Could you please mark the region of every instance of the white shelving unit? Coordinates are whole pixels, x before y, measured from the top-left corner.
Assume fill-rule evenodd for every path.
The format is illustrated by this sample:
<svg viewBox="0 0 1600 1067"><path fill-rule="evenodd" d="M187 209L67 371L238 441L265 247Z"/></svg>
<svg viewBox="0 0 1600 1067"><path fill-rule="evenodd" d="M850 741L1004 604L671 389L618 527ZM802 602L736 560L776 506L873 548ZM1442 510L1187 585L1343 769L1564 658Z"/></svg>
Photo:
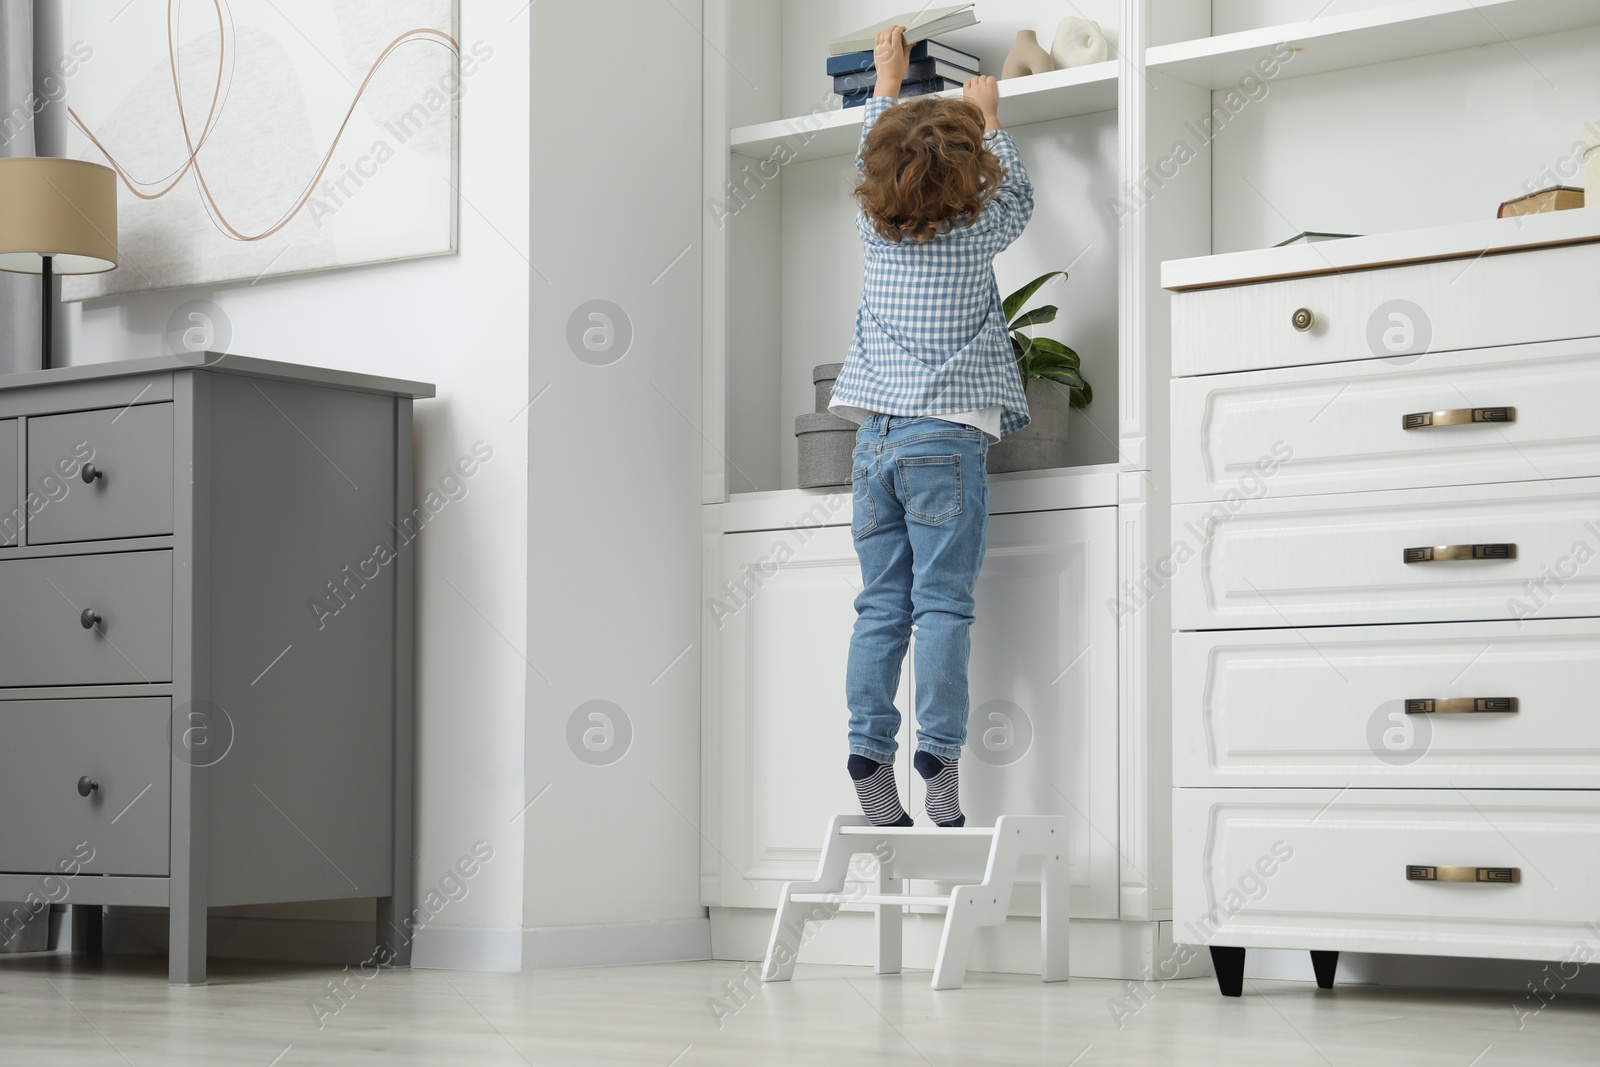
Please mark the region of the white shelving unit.
<svg viewBox="0 0 1600 1067"><path fill-rule="evenodd" d="M1082 0L1076 13L1100 19L1115 47L1112 62L1002 83L1002 121L1017 135L1035 182L1036 221L1008 256L1039 255L1037 241L1077 254L1064 235L1077 219L1113 220L1074 278L1116 276L1109 298L1077 309L1067 340L1098 327L1117 355L1090 375L1104 424L1078 419L1072 432L1109 462L995 479L990 540L1036 578L989 592L1011 615L992 649L1052 632L1058 645L1027 645L1061 666L1009 663L1011 674L1045 694L1073 684L1087 719L1063 721L1060 736L1101 746L1085 765L1052 748L1064 772L1088 776L1071 802L1086 819L1073 861L1073 973L1139 979L1171 943L1170 609L1163 568L1172 551L1169 391L1172 323L1160 265L1213 252L1212 141L1169 172L1170 155L1262 56L1294 48L1278 77L1306 76L1511 41L1600 23L1600 3L1581 0L1403 0L1320 16L1311 0L1272 0L1301 20L1251 27L1238 13L1272 9L1265 3L1215 0L1218 24L1244 29L1213 35L1213 5L1200 0ZM854 561L848 536L849 495L784 488L786 438L807 394L809 365L843 359L832 324L859 285L848 196L860 111L805 111L816 97L826 37L904 7L900 0L705 0L705 385L703 401L706 602L739 597L734 615L706 621L703 646L705 687L702 887L718 944L749 959L761 953L780 881L809 873L824 813L853 810L842 772L842 715L823 712L849 627ZM1064 10L1043 0L985 0L985 73L995 73L1017 29L1034 28L1046 40ZM766 784L742 768L780 749L803 768ZM1044 790L1007 801L1054 814L1061 794ZM995 945L998 963L1025 974L1037 959ZM1064 669L1082 651L1094 684ZM1309 262L1331 245L1287 250ZM999 668L975 651L974 676ZM769 787L806 800L788 807ZM1062 156L1086 161L1076 173L1061 165ZM908 926L907 954L915 956L918 933ZM774 566L780 542L793 562ZM1114 132L1115 153L1097 151ZM783 60L809 66L792 76Z"/></svg>
<svg viewBox="0 0 1600 1067"><path fill-rule="evenodd" d="M1118 62L1106 62L1003 82L1000 87L1006 124L1015 126L1112 110L1117 106ZM853 108L779 120L734 129L730 135L731 151L754 160L769 160L782 144L793 153L791 163L854 153L860 138L862 109ZM962 91L953 89L938 96L959 97Z"/></svg>
<svg viewBox="0 0 1600 1067"><path fill-rule="evenodd" d="M1386 6L1158 46L1148 49L1146 67L1204 88L1225 89L1237 85L1242 75L1286 45L1295 50L1291 59L1282 66L1280 77L1298 77L1516 40L1595 24L1600 12L1593 0L1401 0Z"/></svg>

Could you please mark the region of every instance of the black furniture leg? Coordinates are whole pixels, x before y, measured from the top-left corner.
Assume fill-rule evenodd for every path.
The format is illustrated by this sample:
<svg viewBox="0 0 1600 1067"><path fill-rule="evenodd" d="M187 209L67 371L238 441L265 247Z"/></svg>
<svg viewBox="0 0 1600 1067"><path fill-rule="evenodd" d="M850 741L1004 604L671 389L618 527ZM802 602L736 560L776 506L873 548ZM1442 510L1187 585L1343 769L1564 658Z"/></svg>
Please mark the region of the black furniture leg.
<svg viewBox="0 0 1600 1067"><path fill-rule="evenodd" d="M72 952L77 953L100 953L102 949L103 906L75 904L69 906L72 936Z"/></svg>
<svg viewBox="0 0 1600 1067"><path fill-rule="evenodd" d="M1317 984L1321 989L1331 989L1334 985L1335 974L1339 955L1339 951L1325 951L1311 950L1310 954Z"/></svg>
<svg viewBox="0 0 1600 1067"><path fill-rule="evenodd" d="M1246 952L1245 948L1239 947L1210 946L1210 953L1220 993L1225 996L1238 997L1242 995L1243 972Z"/></svg>

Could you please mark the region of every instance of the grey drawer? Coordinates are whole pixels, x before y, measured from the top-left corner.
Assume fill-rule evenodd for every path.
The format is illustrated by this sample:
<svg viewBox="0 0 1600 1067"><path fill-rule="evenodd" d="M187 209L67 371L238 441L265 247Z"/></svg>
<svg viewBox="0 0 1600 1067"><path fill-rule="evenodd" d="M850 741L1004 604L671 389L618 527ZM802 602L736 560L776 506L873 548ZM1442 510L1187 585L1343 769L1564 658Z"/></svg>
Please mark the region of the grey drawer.
<svg viewBox="0 0 1600 1067"><path fill-rule="evenodd" d="M65 496L49 502L30 520L27 541L32 545L163 535L173 533L173 404L164 403L37 417L28 421L28 487L37 489L49 479L61 479L63 468L72 471ZM104 475L87 485L78 476L82 462L89 462Z"/></svg>
<svg viewBox="0 0 1600 1067"><path fill-rule="evenodd" d="M167 697L109 700L0 701L0 812L0 873L61 873L63 861L78 860L84 873L103 875L168 875L171 759L170 707ZM99 787L80 797L77 783L86 775Z"/></svg>
<svg viewBox="0 0 1600 1067"><path fill-rule="evenodd" d="M17 488L18 458L17 420L0 420L0 547L8 547L17 545L23 512Z"/></svg>
<svg viewBox="0 0 1600 1067"><path fill-rule="evenodd" d="M0 687L15 687L164 682L172 679L172 561L168 550L0 561ZM80 614L88 609L103 619L91 629L82 627Z"/></svg>

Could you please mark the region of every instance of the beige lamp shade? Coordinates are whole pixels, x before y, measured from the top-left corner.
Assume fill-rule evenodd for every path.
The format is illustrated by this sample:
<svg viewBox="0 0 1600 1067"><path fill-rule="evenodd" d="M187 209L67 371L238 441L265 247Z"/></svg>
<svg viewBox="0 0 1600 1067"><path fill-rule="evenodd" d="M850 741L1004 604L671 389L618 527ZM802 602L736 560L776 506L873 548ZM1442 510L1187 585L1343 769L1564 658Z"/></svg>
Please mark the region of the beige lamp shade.
<svg viewBox="0 0 1600 1067"><path fill-rule="evenodd" d="M51 267L56 275L102 273L117 266L117 205L115 173L107 167L83 161L43 157L0 158L0 270L28 274L43 274L45 256L52 256Z"/></svg>

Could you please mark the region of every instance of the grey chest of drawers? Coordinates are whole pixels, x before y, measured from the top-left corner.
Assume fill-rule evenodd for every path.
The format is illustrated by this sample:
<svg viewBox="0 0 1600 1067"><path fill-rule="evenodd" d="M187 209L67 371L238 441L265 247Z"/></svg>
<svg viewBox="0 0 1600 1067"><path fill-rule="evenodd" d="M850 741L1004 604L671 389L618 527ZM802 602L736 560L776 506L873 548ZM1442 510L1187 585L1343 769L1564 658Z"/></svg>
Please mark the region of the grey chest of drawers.
<svg viewBox="0 0 1600 1067"><path fill-rule="evenodd" d="M103 905L165 906L170 914L169 978L175 985L204 983L207 907L350 898L378 898L378 961L410 962L413 712L412 401L435 395L430 385L217 354L195 354L0 376L0 811L0 899L64 902L72 906L75 933L95 941Z"/></svg>

